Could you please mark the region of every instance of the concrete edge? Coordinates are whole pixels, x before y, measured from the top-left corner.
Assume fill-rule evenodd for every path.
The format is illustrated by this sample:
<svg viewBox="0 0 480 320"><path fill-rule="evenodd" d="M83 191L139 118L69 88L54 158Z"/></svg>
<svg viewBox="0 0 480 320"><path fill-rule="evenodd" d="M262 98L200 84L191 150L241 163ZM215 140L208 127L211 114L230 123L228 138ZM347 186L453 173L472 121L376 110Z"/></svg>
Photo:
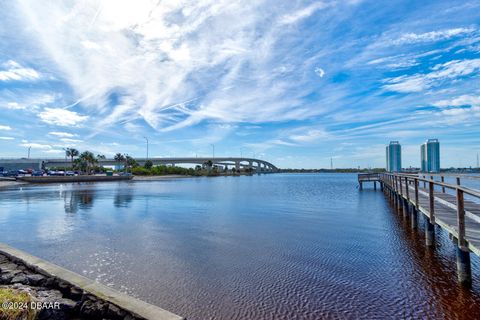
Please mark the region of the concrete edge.
<svg viewBox="0 0 480 320"><path fill-rule="evenodd" d="M56 277L73 285L78 287L87 292L101 299L114 304L123 309L146 319L151 320L184 320L186 319L154 305L145 302L127 295L73 272L51 263L5 244L0 243L0 252L13 260L19 261L38 269L39 272L49 276Z"/></svg>

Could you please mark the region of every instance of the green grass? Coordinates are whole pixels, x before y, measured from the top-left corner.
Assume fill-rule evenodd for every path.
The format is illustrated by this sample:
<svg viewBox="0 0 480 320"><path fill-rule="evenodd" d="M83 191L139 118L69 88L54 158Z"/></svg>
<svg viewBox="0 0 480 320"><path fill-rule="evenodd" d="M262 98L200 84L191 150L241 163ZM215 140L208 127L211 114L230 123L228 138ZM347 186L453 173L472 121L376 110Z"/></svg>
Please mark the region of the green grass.
<svg viewBox="0 0 480 320"><path fill-rule="evenodd" d="M28 305L32 301L31 297L28 293L12 289L6 288L0 288L0 320L33 320L35 317L35 310L28 308L24 309L18 308L4 308L2 304L6 302L13 303L23 305Z"/></svg>

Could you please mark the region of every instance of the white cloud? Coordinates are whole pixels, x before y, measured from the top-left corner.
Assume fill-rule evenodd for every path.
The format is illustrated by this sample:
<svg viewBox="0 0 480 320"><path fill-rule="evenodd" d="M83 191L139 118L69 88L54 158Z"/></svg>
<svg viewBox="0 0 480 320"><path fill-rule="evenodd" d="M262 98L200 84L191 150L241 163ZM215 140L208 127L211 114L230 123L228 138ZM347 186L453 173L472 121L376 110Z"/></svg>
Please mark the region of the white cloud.
<svg viewBox="0 0 480 320"><path fill-rule="evenodd" d="M23 142L23 143L19 145L22 147L30 147L33 149L49 150L52 149L52 146L47 144L35 143Z"/></svg>
<svg viewBox="0 0 480 320"><path fill-rule="evenodd" d="M22 91L17 93L8 92L4 92L5 97L0 98L0 109L21 110L26 110L31 111L38 110L40 106L43 106L51 103L55 101L56 96L52 94L40 93L32 93L31 91L27 92ZM10 101L14 99L16 101Z"/></svg>
<svg viewBox="0 0 480 320"><path fill-rule="evenodd" d="M280 18L280 23L285 25L292 24L309 17L317 11L321 9L323 9L329 6L329 4L328 4L323 1L318 1L304 8L295 11L291 13L287 14Z"/></svg>
<svg viewBox="0 0 480 320"><path fill-rule="evenodd" d="M12 128L10 126L6 125L0 125L0 130L11 130Z"/></svg>
<svg viewBox="0 0 480 320"><path fill-rule="evenodd" d="M453 28L444 30L427 32L418 34L419 33L405 33L401 35L397 38L390 41L390 43L395 45L408 44L423 42L430 42L444 40L474 32L476 30L473 28Z"/></svg>
<svg viewBox="0 0 480 320"><path fill-rule="evenodd" d="M467 59L465 60L454 60L441 64L435 65L430 73L422 74L404 75L384 80L387 84L382 87L387 91L406 92L420 92L449 80L451 81L462 77L474 74L480 71L480 59Z"/></svg>
<svg viewBox="0 0 480 320"><path fill-rule="evenodd" d="M449 107L470 106L480 106L480 96L464 95L460 96L449 99L441 100L433 103L434 106L441 107Z"/></svg>
<svg viewBox="0 0 480 320"><path fill-rule="evenodd" d="M12 60L10 60L3 64L4 70L0 70L0 81L9 81L13 80L18 81L32 81L36 80L40 78L40 74L38 72L31 68L22 67L20 64Z"/></svg>
<svg viewBox="0 0 480 320"><path fill-rule="evenodd" d="M61 138L60 141L67 143L80 143L84 141L76 139L65 138Z"/></svg>
<svg viewBox="0 0 480 320"><path fill-rule="evenodd" d="M94 131L99 132L115 124L143 120L156 130L167 131L194 125L206 120L225 122L246 122L253 123L304 119L323 111L318 108L311 108L303 102L312 87L302 73L312 69L300 54L305 48L293 49L288 45L298 37L294 28L286 28L282 23L291 24L306 18L321 9L335 6L336 2L317 2L301 7L296 3L288 3L273 10L265 10L267 3L260 1L247 2L241 1L169 2L158 5L156 1L144 1L130 2L102 2L100 10L97 1L87 1L69 6L54 2L46 4L33 1L20 1L18 14L23 24L33 26L30 41L39 44L46 59L54 62L75 93L75 99L82 99L82 107L88 108L92 118L102 114L102 121L95 121ZM285 63L305 69L289 73L275 71Z"/></svg>
<svg viewBox="0 0 480 320"><path fill-rule="evenodd" d="M323 130L315 129L308 129L301 133L295 134L290 136L289 139L294 141L297 142L309 142L320 139L321 138L325 138L329 136L327 132Z"/></svg>
<svg viewBox="0 0 480 320"><path fill-rule="evenodd" d="M61 126L78 126L82 123L88 119L88 116L78 114L77 112L71 111L65 109L57 108L45 108L41 113L40 111L39 116L42 121L48 124L56 125Z"/></svg>
<svg viewBox="0 0 480 320"><path fill-rule="evenodd" d="M325 75L325 71L321 68L317 67L316 69L315 67L315 73L321 78Z"/></svg>
<svg viewBox="0 0 480 320"><path fill-rule="evenodd" d="M65 132L49 132L48 134L53 136L65 138L71 138L76 136L76 134L69 133Z"/></svg>
<svg viewBox="0 0 480 320"><path fill-rule="evenodd" d="M12 137L0 136L0 140L14 140L14 138Z"/></svg>

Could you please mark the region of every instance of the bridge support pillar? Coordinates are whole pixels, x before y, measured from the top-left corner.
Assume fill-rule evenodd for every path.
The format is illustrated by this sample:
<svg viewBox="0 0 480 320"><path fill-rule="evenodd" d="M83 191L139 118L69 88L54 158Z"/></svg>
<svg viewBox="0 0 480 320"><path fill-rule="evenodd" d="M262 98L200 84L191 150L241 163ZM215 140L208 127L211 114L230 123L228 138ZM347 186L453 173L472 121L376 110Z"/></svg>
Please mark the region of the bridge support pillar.
<svg viewBox="0 0 480 320"><path fill-rule="evenodd" d="M467 287L471 286L472 280L471 272L471 268L470 253L468 249L463 249L459 247L457 247L456 257L458 282L462 285Z"/></svg>
<svg viewBox="0 0 480 320"><path fill-rule="evenodd" d="M235 162L235 167L236 171L239 171L240 169L240 162L238 161Z"/></svg>
<svg viewBox="0 0 480 320"><path fill-rule="evenodd" d="M425 221L425 229L426 245L430 247L433 246L434 246L434 239L435 237L434 224L432 224L429 218L426 218Z"/></svg>

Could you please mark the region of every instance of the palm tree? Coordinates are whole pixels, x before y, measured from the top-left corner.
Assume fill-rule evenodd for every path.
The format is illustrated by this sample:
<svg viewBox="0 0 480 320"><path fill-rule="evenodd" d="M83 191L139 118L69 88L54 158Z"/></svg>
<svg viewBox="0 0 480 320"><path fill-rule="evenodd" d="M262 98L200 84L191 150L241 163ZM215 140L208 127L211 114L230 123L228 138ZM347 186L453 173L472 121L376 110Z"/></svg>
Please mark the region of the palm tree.
<svg viewBox="0 0 480 320"><path fill-rule="evenodd" d="M115 153L114 159L115 161L120 162L124 162L125 160L125 158L123 154L119 153L117 153L116 155Z"/></svg>
<svg viewBox="0 0 480 320"><path fill-rule="evenodd" d="M119 153L117 153L116 155L115 153L114 160L117 162L124 163L125 161L125 156L123 154ZM125 170L125 166L124 164L124 168Z"/></svg>
<svg viewBox="0 0 480 320"><path fill-rule="evenodd" d="M106 156L101 154L97 154L97 158L98 160L105 159L106 159Z"/></svg>
<svg viewBox="0 0 480 320"><path fill-rule="evenodd" d="M138 164L136 160L132 157L128 155L125 156L126 167L127 169L129 168L133 168L138 166Z"/></svg>
<svg viewBox="0 0 480 320"><path fill-rule="evenodd" d="M81 154L80 154L79 158L81 161L82 162L86 164L86 168L88 173L90 173L90 167L93 167L98 161L95 157L93 153L89 151L85 151Z"/></svg>
<svg viewBox="0 0 480 320"><path fill-rule="evenodd" d="M78 156L79 155L79 151L77 149L73 148L67 148L66 150L65 148L66 156L71 158L72 165L73 165L73 161L74 157Z"/></svg>

